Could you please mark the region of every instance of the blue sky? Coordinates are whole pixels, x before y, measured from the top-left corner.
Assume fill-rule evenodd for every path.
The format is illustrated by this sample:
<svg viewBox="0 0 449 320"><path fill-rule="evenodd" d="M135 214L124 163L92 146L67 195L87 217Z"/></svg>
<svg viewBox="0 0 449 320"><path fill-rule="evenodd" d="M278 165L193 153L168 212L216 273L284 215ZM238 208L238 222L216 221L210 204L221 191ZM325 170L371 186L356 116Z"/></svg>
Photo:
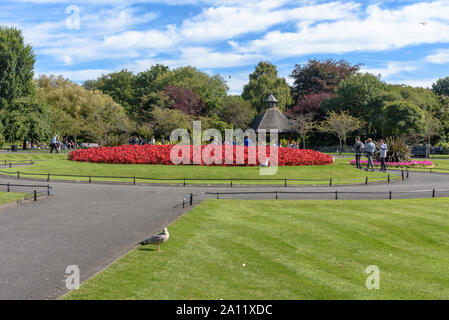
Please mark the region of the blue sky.
<svg viewBox="0 0 449 320"><path fill-rule="evenodd" d="M302 64L313 58L323 59L327 58L344 59L354 64L362 62L364 71L382 75L382 79L390 83L400 83L428 87L438 78L449 76L449 0L428 1L396 0L360 1L264 0L260 1L246 0L128 0L84 0L78 1L56 0L0 0L0 24L18 27L23 30L26 42L33 44L37 58L35 74L60 74L77 82L95 78L103 73L113 72L125 68L136 72L145 70L153 64L162 63L174 68L191 64L210 74L221 74L229 84L231 94L240 93L255 65L261 60L270 61L278 67L279 73L291 83L290 75L296 64Z"/></svg>

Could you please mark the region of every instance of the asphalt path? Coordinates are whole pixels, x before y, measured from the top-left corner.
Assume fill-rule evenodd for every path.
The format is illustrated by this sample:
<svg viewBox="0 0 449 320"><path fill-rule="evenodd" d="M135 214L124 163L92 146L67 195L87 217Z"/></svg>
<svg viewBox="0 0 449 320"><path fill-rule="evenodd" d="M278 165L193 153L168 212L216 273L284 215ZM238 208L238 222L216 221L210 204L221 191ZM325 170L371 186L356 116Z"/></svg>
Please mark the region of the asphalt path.
<svg viewBox="0 0 449 320"><path fill-rule="evenodd" d="M0 299L56 299L67 291L65 284L65 273L67 265L75 265L79 267L82 281L87 279L135 247L140 241L168 225L191 208L189 201L190 194L194 195L194 204L208 198L217 198L217 191L219 199L275 199L277 194L278 199L324 199L335 200L337 191L337 199L389 199L391 190L393 199L406 198L433 197L433 188L437 190L435 197L449 196L449 174L410 172L409 180L403 181L362 185L315 186L294 187L272 186L259 187L255 186L238 186L233 188L222 186L208 186L132 185L95 183L49 182L53 188L51 196L40 198L37 202L28 201L23 204L9 204L0 207ZM41 184L46 186L46 183L0 176L0 183ZM11 191L26 191L18 187Z"/></svg>

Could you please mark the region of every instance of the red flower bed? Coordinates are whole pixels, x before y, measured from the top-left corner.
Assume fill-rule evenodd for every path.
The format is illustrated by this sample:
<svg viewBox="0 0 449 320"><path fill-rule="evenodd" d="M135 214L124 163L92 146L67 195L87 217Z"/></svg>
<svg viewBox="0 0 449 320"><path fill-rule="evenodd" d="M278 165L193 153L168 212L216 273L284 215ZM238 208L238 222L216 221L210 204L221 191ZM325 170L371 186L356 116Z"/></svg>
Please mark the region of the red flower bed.
<svg viewBox="0 0 449 320"><path fill-rule="evenodd" d="M100 163L123 164L152 164L173 165L171 158L171 152L174 145L121 145L123 146L81 149L70 152L68 160ZM232 166L240 165L247 166L259 165L265 161L265 159L259 162L258 155L259 147L227 146L217 146L210 145L198 147L186 146L181 148L190 148L190 154L187 164L209 165ZM332 157L323 153L311 150L303 149L283 148L276 148L278 153L278 166L324 165L333 163ZM200 156L204 153L206 147L209 148L205 154L211 154L210 159L215 160L213 164L211 160ZM269 157L270 153L270 148L266 147L266 156ZM173 154L179 157L181 156L181 150L176 153L175 149ZM226 148L232 151L232 160L229 160L231 152L226 153ZM220 148L222 153L220 160ZM213 148L217 150L209 151ZM226 164L226 160L231 163ZM185 151L185 155L189 154Z"/></svg>

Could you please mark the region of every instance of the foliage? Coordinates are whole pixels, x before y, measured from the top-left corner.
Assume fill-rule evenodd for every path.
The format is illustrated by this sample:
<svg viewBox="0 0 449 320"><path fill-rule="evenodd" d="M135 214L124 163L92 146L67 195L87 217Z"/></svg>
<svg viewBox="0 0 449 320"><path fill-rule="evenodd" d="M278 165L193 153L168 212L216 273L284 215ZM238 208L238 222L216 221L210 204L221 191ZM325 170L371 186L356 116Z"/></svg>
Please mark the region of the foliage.
<svg viewBox="0 0 449 320"><path fill-rule="evenodd" d="M384 136L412 136L422 134L424 123L424 111L414 104L408 101L397 100L386 104L382 109L384 118L382 132Z"/></svg>
<svg viewBox="0 0 449 320"><path fill-rule="evenodd" d="M297 125L297 131L300 135L302 139L303 145L304 150L305 148L305 139L306 135L312 131L316 127L316 123L313 120L313 116L312 112L307 114L300 114L297 116L295 118Z"/></svg>
<svg viewBox="0 0 449 320"><path fill-rule="evenodd" d="M3 104L0 113L0 117L3 128L3 136L7 142L14 143L18 141L22 141L26 138L38 141L49 139L51 134L49 122L49 115L48 110L44 104L26 97L25 99L17 100L11 102L7 104Z"/></svg>
<svg viewBox="0 0 449 320"><path fill-rule="evenodd" d="M358 72L360 68L361 64L352 65L344 60L334 61L336 60L329 59L322 61L312 59L308 61L308 63L303 65L297 64L294 69L291 76L294 80L294 84L292 90L296 96L300 98L306 95L326 93L334 93L338 85L341 81Z"/></svg>
<svg viewBox="0 0 449 320"><path fill-rule="evenodd" d="M326 119L321 122L318 128L320 131L332 133L338 137L340 144L340 150L342 150L342 142L346 143L347 138L349 133L358 129L363 126L364 123L363 120L356 118L352 116L346 111L341 111L338 113L333 111L329 111L327 115Z"/></svg>
<svg viewBox="0 0 449 320"><path fill-rule="evenodd" d="M118 104L122 105L127 112L131 114L134 112L139 100L136 93L135 80L135 75L131 72L125 69L121 70L121 71L103 75L95 81L87 81L84 83L84 87L89 90L100 90L104 93L110 95Z"/></svg>
<svg viewBox="0 0 449 320"><path fill-rule="evenodd" d="M228 123L232 124L235 129L239 128L243 130L247 128L255 115L250 103L242 98L241 96L228 96L224 99L223 106L218 114L220 119Z"/></svg>
<svg viewBox="0 0 449 320"><path fill-rule="evenodd" d="M173 130L178 128L185 129L190 129L191 118L187 115L180 111L175 109L166 109L155 107L150 113L154 133L157 137L161 137L168 138Z"/></svg>
<svg viewBox="0 0 449 320"><path fill-rule="evenodd" d="M189 115L200 115L205 107L205 105L198 94L194 93L191 89L186 88L182 88L169 85L164 92L173 102L173 108L183 112Z"/></svg>
<svg viewBox="0 0 449 320"><path fill-rule="evenodd" d="M322 114L321 104L322 102L330 99L333 95L330 93L314 93L306 95L299 98L293 108L286 111L286 113L292 117L295 117L301 114L305 114L312 113L318 115Z"/></svg>
<svg viewBox="0 0 449 320"><path fill-rule="evenodd" d="M33 83L32 81L34 74L33 70L35 61L35 56L31 45L24 43L22 32L15 28L0 26L0 98L2 98L9 102L30 95L33 91Z"/></svg>
<svg viewBox="0 0 449 320"><path fill-rule="evenodd" d="M432 89L437 95L442 96L449 96L449 76L444 78L439 79L432 85Z"/></svg>
<svg viewBox="0 0 449 320"><path fill-rule="evenodd" d="M287 106L291 104L292 100L289 87L285 79L278 77L278 72L275 66L269 62L261 61L256 67L254 72L249 75L249 83L244 86L242 94L242 98L249 101L254 109L259 113L264 106L264 101L269 94L272 93L278 101L278 106L281 111Z"/></svg>
<svg viewBox="0 0 449 320"><path fill-rule="evenodd" d="M388 147L388 151L386 161L391 162L401 162L410 161L412 157L411 151L409 146L408 146L404 137L396 137L393 136L385 138L385 142Z"/></svg>
<svg viewBox="0 0 449 320"><path fill-rule="evenodd" d="M154 87L156 91L164 91L169 85L181 88L188 88L198 95L205 104L203 115L212 115L218 112L222 106L222 102L229 88L226 84L225 80L219 75L210 76L194 67L188 66L177 68L172 71L163 73L161 76L156 78L154 82Z"/></svg>
<svg viewBox="0 0 449 320"><path fill-rule="evenodd" d="M102 144L110 144L114 141L118 142L123 140L123 136L129 131L131 124L123 107L116 103L110 96L98 91L87 90L83 87L59 77L49 76L51 77L42 77L37 80L36 96L44 103L48 105L51 112L51 116L50 121L53 132L62 135L72 136L73 138L82 137L86 139L96 141Z"/></svg>

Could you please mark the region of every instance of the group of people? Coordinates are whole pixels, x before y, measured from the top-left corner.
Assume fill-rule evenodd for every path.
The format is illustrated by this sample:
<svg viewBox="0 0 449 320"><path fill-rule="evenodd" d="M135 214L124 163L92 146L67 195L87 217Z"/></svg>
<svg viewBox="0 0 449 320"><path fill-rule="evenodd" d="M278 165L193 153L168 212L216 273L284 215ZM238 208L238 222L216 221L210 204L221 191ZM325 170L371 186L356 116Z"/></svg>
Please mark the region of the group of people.
<svg viewBox="0 0 449 320"><path fill-rule="evenodd" d="M62 142L59 140L58 135L54 135L50 143L50 153L53 153L53 151L57 151L55 152L58 153L62 150L74 150L76 147L75 143L67 138L64 138Z"/></svg>
<svg viewBox="0 0 449 320"><path fill-rule="evenodd" d="M128 143L131 145L135 145L156 144L156 139L155 141L154 135L148 142L145 138L133 136L128 139ZM162 144L165 144L164 138L162 138Z"/></svg>
<svg viewBox="0 0 449 320"><path fill-rule="evenodd" d="M374 171L374 166L373 161L375 153L377 148L376 145L370 137L365 142L365 144L361 142L360 137L356 137L354 146L356 161L356 169L363 169L360 161L363 153L365 153L368 161L366 171L370 170ZM388 147L381 138L378 143L379 147L379 156L381 167L381 171L386 172L386 165L385 161L387 156L388 151Z"/></svg>

